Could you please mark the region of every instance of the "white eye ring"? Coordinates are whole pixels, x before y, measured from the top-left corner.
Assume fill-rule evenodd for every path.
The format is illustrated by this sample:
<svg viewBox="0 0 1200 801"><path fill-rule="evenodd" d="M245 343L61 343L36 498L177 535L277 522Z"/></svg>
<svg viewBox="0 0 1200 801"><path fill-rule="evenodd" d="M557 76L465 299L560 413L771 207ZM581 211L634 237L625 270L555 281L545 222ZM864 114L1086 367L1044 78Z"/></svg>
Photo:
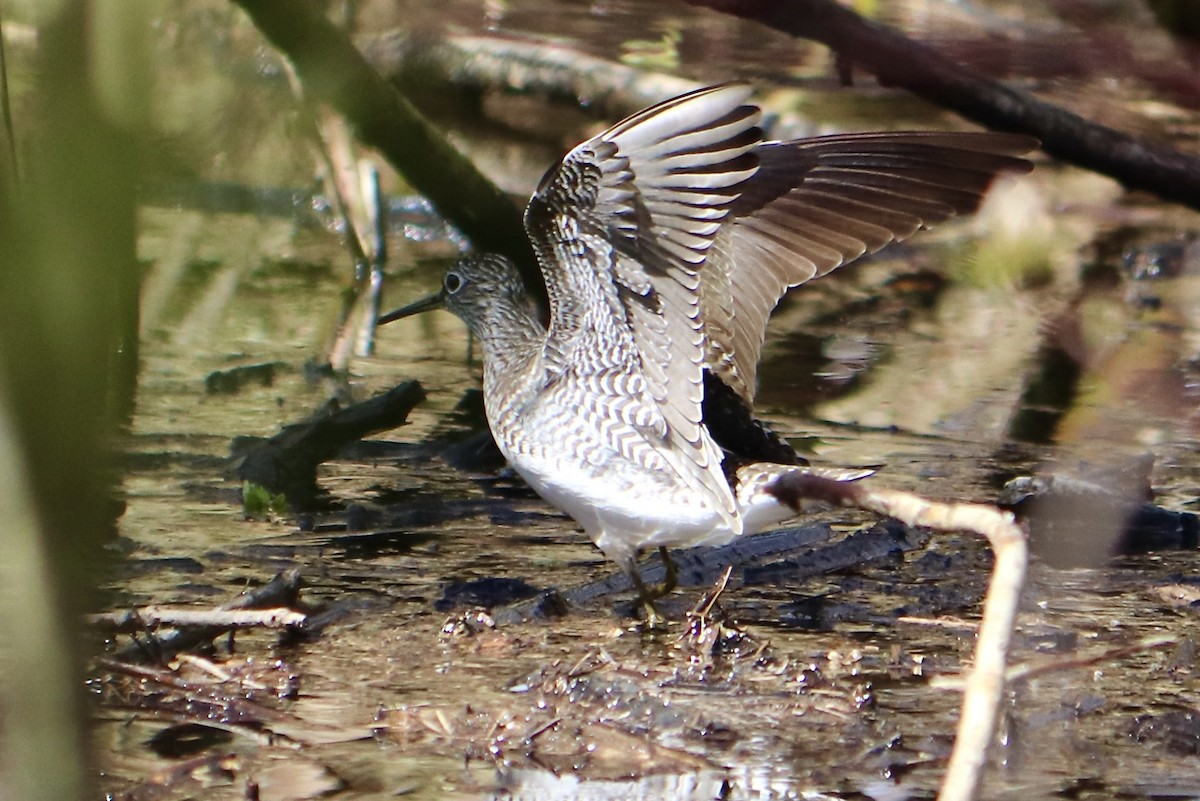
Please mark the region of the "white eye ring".
<svg viewBox="0 0 1200 801"><path fill-rule="evenodd" d="M465 279L458 273L451 271L446 274L444 278L444 288L449 294L454 294L461 290L465 283Z"/></svg>

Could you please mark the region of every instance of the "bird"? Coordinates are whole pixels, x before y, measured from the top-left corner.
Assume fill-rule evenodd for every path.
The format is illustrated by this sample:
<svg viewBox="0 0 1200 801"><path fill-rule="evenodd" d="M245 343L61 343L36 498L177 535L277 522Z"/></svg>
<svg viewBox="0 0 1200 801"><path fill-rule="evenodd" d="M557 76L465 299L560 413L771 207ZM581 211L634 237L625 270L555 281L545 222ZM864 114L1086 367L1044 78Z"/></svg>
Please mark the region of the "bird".
<svg viewBox="0 0 1200 801"><path fill-rule="evenodd" d="M514 262L501 254L464 255L444 275L440 292L379 317L380 325L434 308L445 308L463 320L482 347L484 405L491 434L511 467L544 499L570 516L633 583L652 623L657 599L675 585L667 547L716 546L775 525L805 511L799 501L772 491L781 477L801 471L850 482L871 472L809 466L763 426L754 428L775 455L764 460L722 437L707 408L719 399L732 404L735 418L750 419L756 387L756 372L770 312L788 290L947 218L973 211L997 174L1032 169L1022 155L1038 144L1028 136L1007 133L916 131L836 134L790 141L765 141L750 85L735 81L699 89L641 110L578 145L546 173L526 207L523 220L543 277L549 302L548 323L542 322ZM637 568L638 554L657 547L669 569L663 588L647 588Z"/></svg>

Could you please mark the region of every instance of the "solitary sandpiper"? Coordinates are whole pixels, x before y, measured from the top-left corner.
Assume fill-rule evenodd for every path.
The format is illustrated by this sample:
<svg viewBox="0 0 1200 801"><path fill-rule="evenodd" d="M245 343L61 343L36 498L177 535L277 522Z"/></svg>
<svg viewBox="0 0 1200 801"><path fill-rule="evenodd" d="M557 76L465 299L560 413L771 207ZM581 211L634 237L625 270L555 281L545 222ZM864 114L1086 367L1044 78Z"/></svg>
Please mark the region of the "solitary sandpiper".
<svg viewBox="0 0 1200 801"><path fill-rule="evenodd" d="M724 84L688 93L639 112L576 147L546 174L526 209L524 222L538 259L549 298L549 328L539 321L513 262L496 254L469 255L446 272L440 293L379 318L382 323L441 306L464 320L483 346L485 411L496 442L510 464L541 496L576 519L600 549L631 577L649 608L651 598L635 565L642 548L723 544L742 534L759 531L801 512L771 493L775 482L788 472L805 471L849 481L865 474L733 457L720 445L704 415L705 400L716 386L750 410L768 315L787 290L944 219L972 211L997 172L1027 172L1031 165L1017 156L1037 144L1028 137L998 133L900 132L846 134L783 142L764 142L747 85Z"/></svg>

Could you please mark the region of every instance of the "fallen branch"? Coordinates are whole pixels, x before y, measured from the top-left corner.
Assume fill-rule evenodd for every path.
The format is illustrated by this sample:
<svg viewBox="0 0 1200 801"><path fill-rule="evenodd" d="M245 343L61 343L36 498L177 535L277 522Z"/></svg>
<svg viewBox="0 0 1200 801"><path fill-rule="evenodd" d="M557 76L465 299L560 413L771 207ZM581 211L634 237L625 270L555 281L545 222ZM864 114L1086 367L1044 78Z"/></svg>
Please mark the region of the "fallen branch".
<svg viewBox="0 0 1200 801"><path fill-rule="evenodd" d="M1006 660L1027 564L1027 547L1025 535L1012 514L990 505L967 503L938 503L903 491L872 489L864 482L842 482L811 474L796 473L783 476L767 491L797 509L803 500L818 500L844 507L860 509L891 517L911 526L943 531L973 531L987 538L994 552L994 563L984 604L972 668L967 678L954 748L939 795L940 801L969 801L977 796L988 749L995 732L1005 682Z"/></svg>
<svg viewBox="0 0 1200 801"><path fill-rule="evenodd" d="M758 22L791 35L823 43L834 51L842 63L860 66L875 75L882 85L899 87L992 129L1027 133L1040 138L1044 150L1057 158L1112 177L1130 189L1148 190L1163 198L1200 209L1200 159L1166 148L1152 146L1134 137L1080 117L1068 111L973 72L941 55L934 49L911 40L890 28L867 20L832 0L687 0L692 3Z"/></svg>
<svg viewBox="0 0 1200 801"><path fill-rule="evenodd" d="M412 408L424 399L424 391L416 381L407 381L380 395L345 408L319 413L311 420L286 426L275 436L238 445L236 472L239 478L264 488L272 494L283 493L291 510L299 510L310 506L317 498L316 469L319 464L334 456L345 446L377 431L387 430L403 424Z"/></svg>
<svg viewBox="0 0 1200 801"><path fill-rule="evenodd" d="M123 662L150 659L164 661L175 653L206 643L236 627L224 621L220 623L190 625L186 628L171 629L161 635L135 640L132 644L118 651L114 658ZM277 612L282 608L298 607L301 584L301 575L298 569L292 568L278 574L266 585L243 595L219 607L215 612L235 612L241 610L266 610Z"/></svg>
<svg viewBox="0 0 1200 801"><path fill-rule="evenodd" d="M306 625L307 615L287 608L279 608L235 610L202 610L156 606L148 606L117 612L89 615L86 622L120 633L140 633L162 626L184 627L189 626L217 627L224 630L256 627L279 628L297 628Z"/></svg>

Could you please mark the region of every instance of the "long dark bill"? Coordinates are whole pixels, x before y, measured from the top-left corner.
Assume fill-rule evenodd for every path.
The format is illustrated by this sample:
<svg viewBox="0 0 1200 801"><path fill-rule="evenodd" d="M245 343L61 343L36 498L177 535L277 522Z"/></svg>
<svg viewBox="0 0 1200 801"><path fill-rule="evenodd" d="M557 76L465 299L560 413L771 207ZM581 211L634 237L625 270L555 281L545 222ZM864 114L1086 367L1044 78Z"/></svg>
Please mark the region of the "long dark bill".
<svg viewBox="0 0 1200 801"><path fill-rule="evenodd" d="M435 294L380 316L377 320L377 325L383 325L413 315L435 309L443 308L443 302L440 294Z"/></svg>

